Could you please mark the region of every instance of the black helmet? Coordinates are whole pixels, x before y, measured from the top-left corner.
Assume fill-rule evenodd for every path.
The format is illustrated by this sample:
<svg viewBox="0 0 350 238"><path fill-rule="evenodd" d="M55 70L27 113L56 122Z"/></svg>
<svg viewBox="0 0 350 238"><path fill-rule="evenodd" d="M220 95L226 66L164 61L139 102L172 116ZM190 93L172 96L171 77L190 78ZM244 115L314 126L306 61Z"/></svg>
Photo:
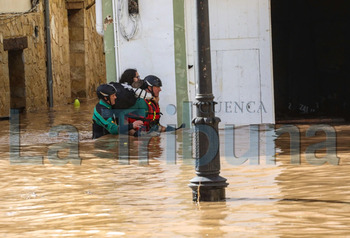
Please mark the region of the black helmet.
<svg viewBox="0 0 350 238"><path fill-rule="evenodd" d="M117 93L117 90L113 85L109 84L102 84L99 86L98 87L96 92L99 99L101 99L105 100L104 98Z"/></svg>
<svg viewBox="0 0 350 238"><path fill-rule="evenodd" d="M149 86L154 86L161 87L162 85L162 83L160 79L156 76L152 75L149 75L145 77L144 80L147 84Z"/></svg>

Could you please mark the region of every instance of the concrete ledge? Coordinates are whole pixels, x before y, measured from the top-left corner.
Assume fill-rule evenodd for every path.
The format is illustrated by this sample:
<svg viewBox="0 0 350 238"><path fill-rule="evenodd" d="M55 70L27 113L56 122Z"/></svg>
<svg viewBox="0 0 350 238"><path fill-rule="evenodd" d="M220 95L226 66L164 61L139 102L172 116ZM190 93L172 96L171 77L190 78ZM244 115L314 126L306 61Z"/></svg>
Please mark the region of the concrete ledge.
<svg viewBox="0 0 350 238"><path fill-rule="evenodd" d="M24 37L15 38L5 39L3 41L3 45L4 51L15 50L22 50L28 47L28 41L26 36Z"/></svg>
<svg viewBox="0 0 350 238"><path fill-rule="evenodd" d="M70 0L66 0L66 9L70 10L73 9L83 9L85 6L84 1L78 1Z"/></svg>

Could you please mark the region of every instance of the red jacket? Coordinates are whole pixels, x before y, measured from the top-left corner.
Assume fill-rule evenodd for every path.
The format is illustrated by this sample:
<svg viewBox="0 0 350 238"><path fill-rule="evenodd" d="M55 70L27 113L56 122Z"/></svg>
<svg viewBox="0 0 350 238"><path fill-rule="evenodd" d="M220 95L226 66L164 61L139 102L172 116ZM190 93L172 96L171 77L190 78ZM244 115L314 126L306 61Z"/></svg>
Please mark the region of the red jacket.
<svg viewBox="0 0 350 238"><path fill-rule="evenodd" d="M132 123L137 120L141 120L144 122L143 127L143 128L145 131L149 131L151 127L155 125L159 125L160 116L161 116L159 105L159 104L151 100L146 100L145 98L146 105L147 103L148 108L146 112L146 117L129 117L128 120L129 123Z"/></svg>

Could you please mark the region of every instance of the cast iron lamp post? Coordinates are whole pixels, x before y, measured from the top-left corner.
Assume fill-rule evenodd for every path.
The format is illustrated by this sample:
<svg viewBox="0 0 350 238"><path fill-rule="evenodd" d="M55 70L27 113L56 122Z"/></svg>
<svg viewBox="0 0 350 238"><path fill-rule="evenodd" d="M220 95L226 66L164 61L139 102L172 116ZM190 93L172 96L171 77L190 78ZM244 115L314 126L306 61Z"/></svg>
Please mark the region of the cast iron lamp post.
<svg viewBox="0 0 350 238"><path fill-rule="evenodd" d="M225 189L227 186L226 179L220 176L220 155L218 129L218 124L221 118L215 117L215 106L214 97L212 93L211 67L210 44L209 19L208 4L208 0L196 0L197 8L198 55L199 78L196 85L196 118L192 120L195 127L195 135L196 177L191 180L189 186L192 190L193 197L193 201L219 201L225 199Z"/></svg>

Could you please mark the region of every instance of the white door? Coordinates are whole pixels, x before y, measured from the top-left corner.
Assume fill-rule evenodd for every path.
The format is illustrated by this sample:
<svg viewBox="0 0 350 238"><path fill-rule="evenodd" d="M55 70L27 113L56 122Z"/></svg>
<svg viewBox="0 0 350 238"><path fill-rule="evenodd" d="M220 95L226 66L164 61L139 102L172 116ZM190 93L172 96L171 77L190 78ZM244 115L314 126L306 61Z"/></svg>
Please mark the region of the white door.
<svg viewBox="0 0 350 238"><path fill-rule="evenodd" d="M270 0L209 0L209 10L211 45L212 76L214 100L218 103L216 107L216 116L221 118L220 128L227 124L249 124L274 123L274 102L272 68L272 54L270 12ZM189 65L195 65L188 72L188 76L191 100L195 102L195 80L197 80L197 67L196 60L197 56L196 23L196 7L195 0L185 1L186 17L187 56Z"/></svg>

